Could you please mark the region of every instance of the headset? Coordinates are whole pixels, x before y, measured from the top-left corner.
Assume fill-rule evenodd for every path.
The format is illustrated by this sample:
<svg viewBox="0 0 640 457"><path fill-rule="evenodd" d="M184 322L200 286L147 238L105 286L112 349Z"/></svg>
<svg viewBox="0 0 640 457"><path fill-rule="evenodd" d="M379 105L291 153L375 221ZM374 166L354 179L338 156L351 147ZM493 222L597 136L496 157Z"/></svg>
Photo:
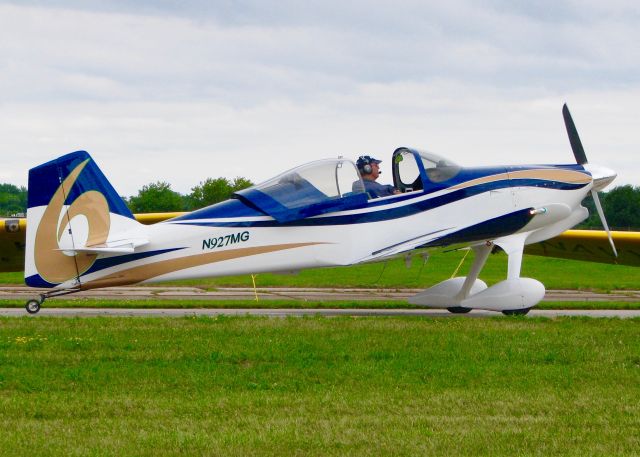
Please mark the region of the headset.
<svg viewBox="0 0 640 457"><path fill-rule="evenodd" d="M360 170L365 174L369 174L373 172L372 168L371 163L375 161L375 159L373 159L369 156L360 156L357 161L357 165Z"/></svg>

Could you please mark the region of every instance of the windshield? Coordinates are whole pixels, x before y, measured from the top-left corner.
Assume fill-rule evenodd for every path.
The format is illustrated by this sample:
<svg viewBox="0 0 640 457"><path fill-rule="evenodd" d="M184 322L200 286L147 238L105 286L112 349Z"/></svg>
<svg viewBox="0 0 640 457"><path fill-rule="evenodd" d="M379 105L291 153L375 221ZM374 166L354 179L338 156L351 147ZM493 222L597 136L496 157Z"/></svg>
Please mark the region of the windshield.
<svg viewBox="0 0 640 457"><path fill-rule="evenodd" d="M447 181L457 175L460 171L461 167L450 160L433 153L425 151L418 151L428 178L431 182L436 183Z"/></svg>
<svg viewBox="0 0 640 457"><path fill-rule="evenodd" d="M354 163L350 160L340 158L315 161L290 170L272 179L247 189L237 192L235 195L246 200L266 213L283 222L342 209L347 209L366 201L367 198L361 178Z"/></svg>
<svg viewBox="0 0 640 457"><path fill-rule="evenodd" d="M333 198L340 197L353 193L353 190L359 188L355 183L361 179L356 167L352 161L344 159L326 159L309 163L293 169L254 187L256 189L276 200L285 206L293 207Z"/></svg>

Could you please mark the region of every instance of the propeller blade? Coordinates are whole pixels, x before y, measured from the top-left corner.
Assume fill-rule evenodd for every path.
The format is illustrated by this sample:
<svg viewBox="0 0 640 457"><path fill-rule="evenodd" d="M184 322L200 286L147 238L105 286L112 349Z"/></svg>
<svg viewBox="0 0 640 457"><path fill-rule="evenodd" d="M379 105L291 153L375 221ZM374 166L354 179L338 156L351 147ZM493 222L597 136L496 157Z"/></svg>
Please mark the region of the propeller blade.
<svg viewBox="0 0 640 457"><path fill-rule="evenodd" d="M563 106L562 111L566 129L574 156L579 165L588 165L584 168L592 173L593 185L591 192L598 214L606 232L615 257L619 257L607 222L604 213L596 188L600 189L604 187L615 178L615 173L609 170L602 169L598 167L589 166L587 158L576 128L566 102Z"/></svg>
<svg viewBox="0 0 640 457"><path fill-rule="evenodd" d="M573 153L577 163L581 165L588 163L585 152L580 139L576 128L566 103L564 103L562 111L565 125Z"/></svg>
<svg viewBox="0 0 640 457"><path fill-rule="evenodd" d="M618 254L613 241L610 230L605 217L597 191L592 189L591 194L595 204L597 211L605 229L611 246L615 257L617 258Z"/></svg>

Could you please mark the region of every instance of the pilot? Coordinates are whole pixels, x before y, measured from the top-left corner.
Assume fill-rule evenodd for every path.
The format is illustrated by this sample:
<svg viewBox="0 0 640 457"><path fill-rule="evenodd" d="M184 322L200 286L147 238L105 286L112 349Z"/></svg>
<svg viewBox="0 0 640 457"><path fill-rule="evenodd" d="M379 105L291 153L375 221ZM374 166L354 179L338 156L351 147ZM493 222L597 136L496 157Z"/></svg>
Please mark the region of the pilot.
<svg viewBox="0 0 640 457"><path fill-rule="evenodd" d="M364 184L364 190L373 198L388 196L401 193L391 185L385 185L375 182L381 173L379 166L381 161L367 155L359 157L356 163L356 165L362 176ZM359 184L359 182L354 183L353 190L356 191Z"/></svg>

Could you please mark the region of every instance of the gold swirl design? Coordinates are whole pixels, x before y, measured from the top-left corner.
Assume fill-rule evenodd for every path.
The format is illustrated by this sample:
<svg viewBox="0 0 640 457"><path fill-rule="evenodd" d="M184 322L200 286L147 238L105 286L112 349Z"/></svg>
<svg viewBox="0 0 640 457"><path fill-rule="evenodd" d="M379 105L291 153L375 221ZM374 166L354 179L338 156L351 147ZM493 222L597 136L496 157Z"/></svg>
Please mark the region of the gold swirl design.
<svg viewBox="0 0 640 457"><path fill-rule="evenodd" d="M324 242L308 242L304 243L293 243L233 249L162 260L154 263L135 266L115 272L101 278L81 284L82 290L104 287L120 286L137 283L162 275L189 268L235 259L244 258L257 255L310 246L329 244Z"/></svg>
<svg viewBox="0 0 640 457"><path fill-rule="evenodd" d="M559 169L535 169L511 171L479 178L464 182L451 187L450 190L456 190L471 187L482 184L504 180L527 179L533 179L563 182L573 184L589 184L591 181L591 176L583 172Z"/></svg>
<svg viewBox="0 0 640 457"><path fill-rule="evenodd" d="M104 243L107 239L110 227L110 218L108 202L99 191L88 191L80 195L67 209L64 216L60 219L66 197L90 159L87 159L77 166L62 183L54 194L44 212L37 229L35 240L34 259L37 271L44 280L53 284L58 284L79 276L89 269L96 260L97 254L78 254L74 256L65 255L60 249L59 244L67 224L76 216L81 215L86 216L88 223L89 233L86 245L94 245Z"/></svg>

